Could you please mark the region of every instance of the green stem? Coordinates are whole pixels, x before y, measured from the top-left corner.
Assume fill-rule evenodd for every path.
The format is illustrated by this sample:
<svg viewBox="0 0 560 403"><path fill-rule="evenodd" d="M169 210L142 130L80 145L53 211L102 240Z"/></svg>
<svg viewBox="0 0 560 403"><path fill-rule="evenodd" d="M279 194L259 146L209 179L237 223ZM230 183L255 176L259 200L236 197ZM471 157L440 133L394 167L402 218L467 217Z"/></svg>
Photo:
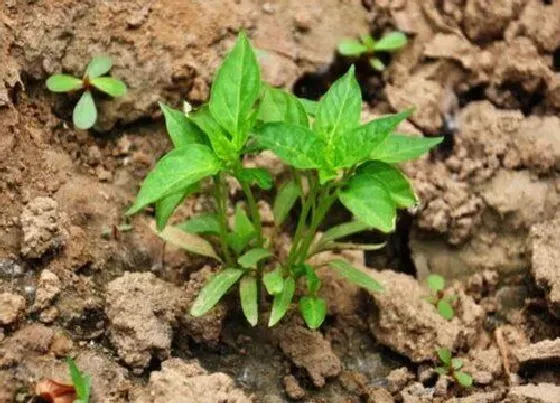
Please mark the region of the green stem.
<svg viewBox="0 0 560 403"><path fill-rule="evenodd" d="M226 203L226 199L223 192L224 188L221 174L217 174L219 175L214 176L214 195L217 208L220 228L219 238L222 251L227 265L231 267L233 266L233 261L232 256L230 252L227 240L228 226L227 220Z"/></svg>

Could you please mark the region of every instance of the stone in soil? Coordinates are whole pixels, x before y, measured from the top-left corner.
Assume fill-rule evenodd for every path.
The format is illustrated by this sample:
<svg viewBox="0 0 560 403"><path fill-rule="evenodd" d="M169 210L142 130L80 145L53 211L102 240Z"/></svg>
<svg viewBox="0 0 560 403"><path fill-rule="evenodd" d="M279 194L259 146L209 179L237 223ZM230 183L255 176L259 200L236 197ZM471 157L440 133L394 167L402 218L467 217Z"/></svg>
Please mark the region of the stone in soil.
<svg viewBox="0 0 560 403"><path fill-rule="evenodd" d="M409 382L415 379L415 377L413 373L409 371L407 367L401 367L390 372L387 378L387 389L392 393L402 390Z"/></svg>
<svg viewBox="0 0 560 403"><path fill-rule="evenodd" d="M284 384L285 391L289 398L295 400L302 400L305 396L305 391L299 384L296 378L292 375L287 375L289 376L285 376L283 380Z"/></svg>
<svg viewBox="0 0 560 403"><path fill-rule="evenodd" d="M546 340L524 346L513 350L513 354L520 366L535 364L560 363L560 338L553 340Z"/></svg>
<svg viewBox="0 0 560 403"><path fill-rule="evenodd" d="M556 403L560 402L560 386L550 383L540 383L538 384L532 384L521 386L512 387L503 403Z"/></svg>
<svg viewBox="0 0 560 403"><path fill-rule="evenodd" d="M58 276L57 277L54 273L47 269L44 269L41 273L36 291L35 299L33 307L35 309L44 309L50 306L55 298L59 295L61 291L62 283Z"/></svg>
<svg viewBox="0 0 560 403"><path fill-rule="evenodd" d="M17 321L20 316L22 315L25 309L25 301L24 297L16 294L6 293L2 293L0 296L0 325L10 325Z"/></svg>
<svg viewBox="0 0 560 403"><path fill-rule="evenodd" d="M39 258L49 251L55 250L61 247L63 243L59 209L57 202L50 198L44 197L37 197L27 204L24 208L21 215L21 222L23 234L23 239L21 249L22 255L27 258Z"/></svg>

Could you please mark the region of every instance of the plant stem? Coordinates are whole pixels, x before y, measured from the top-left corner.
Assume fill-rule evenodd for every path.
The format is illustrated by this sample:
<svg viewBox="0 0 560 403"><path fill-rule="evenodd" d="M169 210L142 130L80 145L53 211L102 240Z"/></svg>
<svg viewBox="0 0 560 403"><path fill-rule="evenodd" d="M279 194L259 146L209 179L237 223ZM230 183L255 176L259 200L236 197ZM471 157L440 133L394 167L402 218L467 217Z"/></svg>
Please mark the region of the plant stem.
<svg viewBox="0 0 560 403"><path fill-rule="evenodd" d="M226 203L225 205L227 199L224 196L223 192L224 188L221 174L219 174L214 176L214 195L217 208L220 230L219 238L224 257L227 265L231 267L233 264L233 260L229 248L227 241L228 225L227 220Z"/></svg>

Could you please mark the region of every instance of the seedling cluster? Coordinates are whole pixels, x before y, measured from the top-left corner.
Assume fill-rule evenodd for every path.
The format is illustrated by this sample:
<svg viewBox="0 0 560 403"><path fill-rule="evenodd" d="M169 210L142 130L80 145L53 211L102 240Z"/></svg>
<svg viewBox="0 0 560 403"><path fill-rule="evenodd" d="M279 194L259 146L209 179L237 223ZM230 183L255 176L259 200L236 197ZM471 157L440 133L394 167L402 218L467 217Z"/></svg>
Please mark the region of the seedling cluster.
<svg viewBox="0 0 560 403"><path fill-rule="evenodd" d="M360 36L360 40L345 40L338 44L338 49L339 53L345 56L354 57L359 57L366 54L368 56L368 60L372 68L378 71L383 71L386 67L384 63L375 55L378 52L393 52L398 50L405 46L407 42L407 39L405 34L401 32L390 32L378 40L374 40L370 34L365 34Z"/></svg>
<svg viewBox="0 0 560 403"><path fill-rule="evenodd" d="M465 388L471 387L473 383L473 380L470 374L461 370L463 367L463 362L461 359L452 357L452 353L448 350L444 348L441 348L436 351L439 360L442 365L435 368L435 371L441 376L447 375L454 379L458 384Z"/></svg>
<svg viewBox="0 0 560 403"><path fill-rule="evenodd" d="M432 295L426 297L426 300L436 307L439 314L447 320L452 320L455 315L453 305L456 299L455 295L444 295L445 283L445 279L439 275L432 274L428 276L426 281L428 288L432 291Z"/></svg>
<svg viewBox="0 0 560 403"><path fill-rule="evenodd" d="M83 90L83 92L73 111L73 122L75 126L81 129L88 129L94 126L97 119L97 109L92 94L92 90L96 89L105 93L113 97L121 97L126 94L127 88L125 83L117 79L110 77L102 77L111 70L112 64L111 59L105 55L92 58L82 78L78 78L65 74L56 74L50 77L46 83L48 90L55 92L69 92Z"/></svg>
<svg viewBox="0 0 560 403"><path fill-rule="evenodd" d="M441 138L410 137L393 133L399 124L411 114L410 110L377 118L365 124L360 123L362 101L353 66L318 102L302 100L285 91L273 88L262 82L257 58L245 34L241 32L233 49L224 60L213 81L209 103L188 114L161 104L166 127L174 148L160 160L146 178L128 215L155 204L155 229L164 240L221 263L221 268L205 285L192 305L190 313L196 317L205 314L237 283L242 311L251 325L257 324L265 290L273 299L268 325L273 326L283 318L297 295L299 309L307 325L312 328L320 327L327 313L327 303L319 294L321 283L315 268L307 263L309 258L321 251L341 247L340 239L367 229L376 229L386 233L394 230L398 209L412 206L418 201L408 181L394 164L418 157L440 142ZM273 210L275 223L278 232L298 200L301 207L288 256L281 261L273 253L273 240L264 236L254 188L275 193ZM186 198L200 191L203 179L211 182L214 208L174 227L165 225L177 206ZM276 189L275 180L266 169L244 166L245 156L259 153L266 150L274 152L290 169L291 176ZM366 272L341 259L329 262L330 267L348 280L372 291L382 291L381 285ZM354 221L335 226L318 237L318 230L336 199L354 214ZM238 180L246 200L236 205L233 220L228 217L228 193L226 182L228 176ZM296 285L299 278L305 278L306 289L296 294ZM380 245L343 244L347 247L370 249Z"/></svg>

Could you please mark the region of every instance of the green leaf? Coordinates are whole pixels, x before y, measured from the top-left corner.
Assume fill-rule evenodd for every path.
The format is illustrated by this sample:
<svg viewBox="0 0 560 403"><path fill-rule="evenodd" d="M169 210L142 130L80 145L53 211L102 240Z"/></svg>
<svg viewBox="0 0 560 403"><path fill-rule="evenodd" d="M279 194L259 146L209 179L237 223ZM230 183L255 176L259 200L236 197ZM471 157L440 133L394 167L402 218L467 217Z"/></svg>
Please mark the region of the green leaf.
<svg viewBox="0 0 560 403"><path fill-rule="evenodd" d="M360 41L367 47L369 51L373 50L374 44L375 46L375 42L374 40L370 34L363 34L361 35L360 36Z"/></svg>
<svg viewBox="0 0 560 403"><path fill-rule="evenodd" d="M260 91L260 75L258 62L245 33L241 32L234 47L223 62L217 73L211 89L209 106L212 116L224 129L232 134L234 145L238 151L244 146L248 132L247 122L250 118L251 111Z"/></svg>
<svg viewBox="0 0 560 403"><path fill-rule="evenodd" d="M271 327L278 323L285 315L292 301L294 295L295 289L295 280L291 277L287 277L284 281L283 288L281 293L275 295L271 312L269 319L268 326Z"/></svg>
<svg viewBox="0 0 560 403"><path fill-rule="evenodd" d="M251 326L255 326L258 322L258 293L257 280L255 276L248 274L241 278L239 288L241 306L244 314Z"/></svg>
<svg viewBox="0 0 560 403"><path fill-rule="evenodd" d="M200 187L198 183L189 186L185 189L176 193L166 196L159 200L155 202L155 213L156 227L159 232L164 229L169 219L179 204L187 197L195 192L199 191Z"/></svg>
<svg viewBox="0 0 560 403"><path fill-rule="evenodd" d="M451 365L454 370L460 370L463 366L464 364L462 360L458 358L453 358L451 362Z"/></svg>
<svg viewBox="0 0 560 403"><path fill-rule="evenodd" d="M376 51L394 51L399 49L403 47L407 44L407 38L405 34L401 32L392 32L385 35L379 40L375 43L373 49Z"/></svg>
<svg viewBox="0 0 560 403"><path fill-rule="evenodd" d="M307 289L310 295L315 295L320 288L321 286L321 281L319 277L317 275L313 267L309 265L305 264L304 264L306 280Z"/></svg>
<svg viewBox="0 0 560 403"><path fill-rule="evenodd" d="M89 402L91 386L91 376L84 374L80 371L72 358L68 357L66 359L73 385L76 392L77 397L81 400L87 403Z"/></svg>
<svg viewBox="0 0 560 403"><path fill-rule="evenodd" d="M221 168L221 164L209 148L203 145L193 144L188 146L175 149L163 157L145 179L134 204L127 212L128 216L137 212L146 206L170 194L176 193L194 183L198 182L203 178L207 176L216 174Z"/></svg>
<svg viewBox="0 0 560 403"><path fill-rule="evenodd" d="M373 161L365 164L359 168L358 173L361 175L369 175L383 184L389 192L393 201L394 201L399 208L406 208L415 205L418 200L406 176L393 166L379 161Z"/></svg>
<svg viewBox="0 0 560 403"><path fill-rule="evenodd" d="M322 244L334 241L341 238L370 229L371 228L369 225L359 221L350 221L352 222L343 223L333 227L323 233L319 241Z"/></svg>
<svg viewBox="0 0 560 403"><path fill-rule="evenodd" d="M220 233L220 227L219 220L217 214L213 213L202 213L187 220L181 223L176 225L176 227L186 232L194 234L216 234L216 235Z"/></svg>
<svg viewBox="0 0 560 403"><path fill-rule="evenodd" d="M324 142L315 132L303 126L291 125L280 122L267 123L256 131L256 139L259 144L271 150L281 159L286 163L299 169L319 168L326 165L324 158Z"/></svg>
<svg viewBox="0 0 560 403"><path fill-rule="evenodd" d="M472 376L465 372L461 371L455 371L453 375L455 379L462 387L466 388L470 388L473 384L473 380Z"/></svg>
<svg viewBox="0 0 560 403"><path fill-rule="evenodd" d="M247 269L252 268L256 268L259 261L274 255L268 250L263 248L255 248L247 251L245 254L238 258L238 262L240 266Z"/></svg>
<svg viewBox="0 0 560 403"><path fill-rule="evenodd" d="M354 66L352 66L346 74L335 82L328 91L322 98L319 103L314 124L314 129L322 136L326 143L328 148L333 141L335 137L340 136L344 133L358 126L360 122L362 98L359 85L354 75Z"/></svg>
<svg viewBox="0 0 560 403"><path fill-rule="evenodd" d="M442 299L440 300L439 300L436 306L438 311L441 316L447 320L452 320L455 314L452 305L450 304L446 301Z"/></svg>
<svg viewBox="0 0 560 403"><path fill-rule="evenodd" d="M275 222L278 227L286 218L289 212L293 207L297 199L300 194L300 190L298 186L295 181L291 180L281 185L279 189L273 205L273 213Z"/></svg>
<svg viewBox="0 0 560 403"><path fill-rule="evenodd" d="M110 70L112 66L112 62L109 56L102 55L100 56L93 57L86 69L84 76L91 80L95 79L105 74Z"/></svg>
<svg viewBox="0 0 560 403"><path fill-rule="evenodd" d="M451 366L452 355L451 351L445 348L441 348L436 350L436 352L441 362L447 367Z"/></svg>
<svg viewBox="0 0 560 403"><path fill-rule="evenodd" d="M366 45L359 42L355 40L342 40L338 45L338 49L339 53L345 56L358 56L364 53L368 52L368 48Z"/></svg>
<svg viewBox="0 0 560 403"><path fill-rule="evenodd" d="M300 101L304 108L306 112L309 116L315 117L318 106L318 102L316 101L303 98L298 98L299 102Z"/></svg>
<svg viewBox="0 0 560 403"><path fill-rule="evenodd" d="M326 316L327 308L326 302L322 298L318 297L310 296L303 296L299 301L299 308L304 320L308 327L312 329L316 329L321 326Z"/></svg>
<svg viewBox="0 0 560 403"><path fill-rule="evenodd" d="M221 159L225 161L233 161L237 160L237 156L238 154L230 140L227 134L212 116L208 107L206 105L189 115L190 119L205 133L209 140L215 154Z"/></svg>
<svg viewBox="0 0 560 403"><path fill-rule="evenodd" d="M177 247L184 249L189 252L214 259L218 261L221 261L210 243L204 239L193 234L188 233L178 228L170 226L171 227L165 227L162 231L158 232L155 223L151 222L150 227L159 237Z"/></svg>
<svg viewBox="0 0 560 403"><path fill-rule="evenodd" d="M260 188L265 190L269 190L273 187L274 183L274 179L270 173L265 168L255 167L242 167L237 173L238 179L249 184L257 184Z"/></svg>
<svg viewBox="0 0 560 403"><path fill-rule="evenodd" d="M167 132L172 141L173 145L177 148L197 143L201 143L202 135L201 130L187 118L183 112L169 107L162 103L158 104L163 112Z"/></svg>
<svg viewBox="0 0 560 403"><path fill-rule="evenodd" d="M444 289L445 287L445 281L444 277L441 276L436 274L432 274L427 277L426 282L429 288L434 291L439 291Z"/></svg>
<svg viewBox="0 0 560 403"><path fill-rule="evenodd" d="M240 203L236 207L234 232L230 233L227 238L230 246L238 253L245 249L251 240L255 238L257 234L254 226L249 219L245 211L242 209Z"/></svg>
<svg viewBox="0 0 560 403"><path fill-rule="evenodd" d="M190 309L190 314L196 317L204 315L206 313L219 302L219 301L240 278L245 272L244 270L233 268L227 268L210 278L210 279L201 290Z"/></svg>
<svg viewBox="0 0 560 403"><path fill-rule="evenodd" d="M372 151L371 158L377 160L388 163L398 163L414 159L428 152L433 147L439 144L443 141L443 137L434 137L430 138L402 135L390 135L382 144L381 144Z"/></svg>
<svg viewBox="0 0 560 403"><path fill-rule="evenodd" d="M265 273L263 277L263 282L267 290L270 295L275 295L279 294L283 291L284 285L284 279L280 268L276 268L275 270Z"/></svg>
<svg viewBox="0 0 560 403"><path fill-rule="evenodd" d="M46 81L46 85L49 90L53 92L67 92L80 89L84 86L82 80L69 75L63 74L55 74Z"/></svg>
<svg viewBox="0 0 560 403"><path fill-rule="evenodd" d="M88 129L92 127L95 123L97 118L97 110L90 91L85 91L82 95L78 102L73 111L73 121L75 126L81 129Z"/></svg>
<svg viewBox="0 0 560 403"><path fill-rule="evenodd" d="M266 123L279 121L285 123L306 126L308 126L308 118L304 107L297 97L283 90L267 86L264 88L264 94L259 106L258 113L258 119Z"/></svg>
<svg viewBox="0 0 560 403"><path fill-rule="evenodd" d="M338 274L347 279L353 283L361 287L374 292L380 292L384 290L382 286L366 272L354 267L346 261L341 259L337 259L329 262L329 265L336 270Z"/></svg>
<svg viewBox="0 0 560 403"><path fill-rule="evenodd" d="M396 221L396 205L386 188L382 183L367 175L356 175L351 178L347 187L340 192L339 197L343 205L355 215L357 219L383 232L390 232L394 230Z"/></svg>
<svg viewBox="0 0 560 403"><path fill-rule="evenodd" d="M127 86L123 81L109 77L100 77L91 81L92 85L99 90L113 97L121 97L125 95L127 91Z"/></svg>
<svg viewBox="0 0 560 403"><path fill-rule="evenodd" d="M376 58L370 58L369 61L370 66L375 70L378 71L382 72L383 71L386 69L386 66L380 59Z"/></svg>
<svg viewBox="0 0 560 403"><path fill-rule="evenodd" d="M327 151L335 168L344 167L350 167L369 158L373 150L385 141L392 131L404 120L411 114L411 110L407 110L397 114L384 116L370 121L366 124L347 132L342 135L334 137L330 147Z"/></svg>

